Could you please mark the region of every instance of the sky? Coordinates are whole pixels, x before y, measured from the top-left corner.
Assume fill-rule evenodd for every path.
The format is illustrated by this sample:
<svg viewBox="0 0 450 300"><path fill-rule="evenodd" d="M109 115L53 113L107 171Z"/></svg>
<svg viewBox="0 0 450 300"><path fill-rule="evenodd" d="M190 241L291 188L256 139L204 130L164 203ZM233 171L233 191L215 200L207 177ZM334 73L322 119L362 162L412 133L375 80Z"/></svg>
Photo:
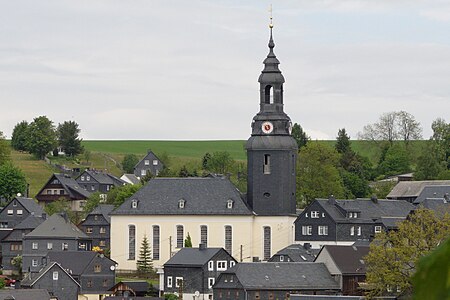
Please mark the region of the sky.
<svg viewBox="0 0 450 300"><path fill-rule="evenodd" d="M268 8L272 4L274 29L275 53L281 62L280 68L286 80L284 87L284 109L294 123L299 123L312 139L335 139L339 128L345 128L353 140L365 125L376 122L381 113L404 110L413 115L422 125L424 138L430 138L432 121L439 117L450 119L450 1L410 0L302 0L206 1L98 0L48 1L0 0L0 129L9 139L15 124L23 120L30 122L37 116L46 115L56 124L72 119L80 125L82 139L92 140L244 140L250 136L252 119L259 109L259 76L267 53L269 15Z"/></svg>

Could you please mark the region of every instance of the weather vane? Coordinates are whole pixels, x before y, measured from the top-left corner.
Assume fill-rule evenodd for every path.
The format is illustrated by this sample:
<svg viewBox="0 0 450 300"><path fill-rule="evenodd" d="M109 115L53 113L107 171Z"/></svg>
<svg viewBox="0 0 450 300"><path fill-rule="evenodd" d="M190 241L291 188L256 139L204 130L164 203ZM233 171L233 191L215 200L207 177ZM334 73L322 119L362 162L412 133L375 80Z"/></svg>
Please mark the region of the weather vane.
<svg viewBox="0 0 450 300"><path fill-rule="evenodd" d="M270 21L269 28L273 28L273 22L272 9L272 5L271 3L269 9L270 17Z"/></svg>

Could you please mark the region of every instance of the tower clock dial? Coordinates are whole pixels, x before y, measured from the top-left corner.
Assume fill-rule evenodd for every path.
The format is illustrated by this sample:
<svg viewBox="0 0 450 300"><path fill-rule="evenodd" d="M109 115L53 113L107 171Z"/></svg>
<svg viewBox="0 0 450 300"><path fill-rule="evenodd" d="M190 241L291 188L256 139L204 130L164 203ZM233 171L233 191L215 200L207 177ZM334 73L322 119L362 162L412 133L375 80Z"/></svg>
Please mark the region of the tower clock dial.
<svg viewBox="0 0 450 300"><path fill-rule="evenodd" d="M271 122L267 121L263 123L262 124L262 128L261 126L263 133L268 134L272 133L273 129L273 124Z"/></svg>

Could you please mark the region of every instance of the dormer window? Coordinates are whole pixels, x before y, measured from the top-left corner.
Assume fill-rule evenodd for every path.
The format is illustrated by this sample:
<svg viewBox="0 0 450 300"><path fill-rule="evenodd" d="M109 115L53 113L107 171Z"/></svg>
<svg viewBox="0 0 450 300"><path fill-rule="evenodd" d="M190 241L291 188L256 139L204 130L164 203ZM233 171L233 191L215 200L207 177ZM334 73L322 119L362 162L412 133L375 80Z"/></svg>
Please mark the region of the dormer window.
<svg viewBox="0 0 450 300"><path fill-rule="evenodd" d="M89 181L90 181L90 176L86 176L86 180Z"/></svg>
<svg viewBox="0 0 450 300"><path fill-rule="evenodd" d="M84 181L85 179L85 177L83 176L81 176L81 181Z"/></svg>
<svg viewBox="0 0 450 300"><path fill-rule="evenodd" d="M230 199L228 200L227 201L227 207L228 209L232 209L233 207L233 205L234 201Z"/></svg>
<svg viewBox="0 0 450 300"><path fill-rule="evenodd" d="M311 218L319 218L319 211L311 211Z"/></svg>
<svg viewBox="0 0 450 300"><path fill-rule="evenodd" d="M184 209L185 205L185 201L186 202L184 199L180 199L178 202L178 208L183 209Z"/></svg>
<svg viewBox="0 0 450 300"><path fill-rule="evenodd" d="M133 199L131 203L131 207L133 208L137 208L138 204L138 201L135 199Z"/></svg>
<svg viewBox="0 0 450 300"><path fill-rule="evenodd" d="M348 214L348 218L358 218L358 213L356 212L349 212Z"/></svg>

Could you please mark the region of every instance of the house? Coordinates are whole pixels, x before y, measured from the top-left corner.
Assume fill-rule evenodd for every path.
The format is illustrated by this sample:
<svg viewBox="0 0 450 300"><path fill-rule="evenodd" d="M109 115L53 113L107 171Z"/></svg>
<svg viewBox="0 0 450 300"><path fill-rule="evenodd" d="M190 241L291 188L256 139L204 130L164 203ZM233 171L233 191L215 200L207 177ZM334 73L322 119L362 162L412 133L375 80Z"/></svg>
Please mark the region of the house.
<svg viewBox="0 0 450 300"><path fill-rule="evenodd" d="M49 217L32 231L23 237L23 258L22 269L23 273L32 272L38 272L42 267L46 265L46 261L47 253L53 251L90 251L92 248L92 240L87 236L68 219L67 215L63 214L54 214Z"/></svg>
<svg viewBox="0 0 450 300"><path fill-rule="evenodd" d="M57 262L52 262L43 268L37 273L28 273L22 281L20 286L25 289L45 289L53 296L57 297L57 299L72 300L77 300L80 287L79 283L63 268Z"/></svg>
<svg viewBox="0 0 450 300"><path fill-rule="evenodd" d="M86 297L99 299L99 295L103 296L112 294L108 290L115 285L115 272L116 262L102 254L92 251L54 251L47 254L47 262L56 262L74 278L79 283L80 287L79 293L86 296Z"/></svg>
<svg viewBox="0 0 450 300"><path fill-rule="evenodd" d="M343 295L361 296L365 294L363 292L359 287L359 283L365 282L366 276L366 266L364 262L364 258L369 252L369 246L360 246L354 245L350 246L324 245L320 251L315 260L316 263L324 263L330 273L339 284Z"/></svg>
<svg viewBox="0 0 450 300"><path fill-rule="evenodd" d="M222 272L213 288L214 295L213 299L283 299L289 298L290 294L329 295L335 295L340 292L339 285L332 277L323 263L314 263L310 262L300 263L239 263L226 271Z"/></svg>
<svg viewBox="0 0 450 300"><path fill-rule="evenodd" d="M135 185L140 183L140 179L134 174L124 174L119 178L129 184Z"/></svg>
<svg viewBox="0 0 450 300"><path fill-rule="evenodd" d="M17 268L11 264L13 258L18 256L22 256L23 238L25 235L29 233L42 223L45 219L47 215L38 216L31 213L27 218L17 225L14 228L1 242L2 250L2 257L3 275L11 275L17 272Z"/></svg>
<svg viewBox="0 0 450 300"><path fill-rule="evenodd" d="M183 299L210 299L213 293L212 288L218 276L224 271L236 264L236 260L223 248L208 248L202 244L197 248L183 248L178 252L164 264L164 273L160 275L160 279L164 284L164 293L174 293L179 292L180 286L182 286L183 294Z"/></svg>
<svg viewBox="0 0 450 300"><path fill-rule="evenodd" d="M86 235L92 239L92 246L94 247L98 246L102 249L110 249L110 225L111 219L109 215L114 209L114 205L99 204L93 211L89 213L86 217L78 226Z"/></svg>
<svg viewBox="0 0 450 300"><path fill-rule="evenodd" d="M135 165L134 170L134 175L139 179L145 176L149 173L150 173L155 176L159 176L157 175L163 170L164 166L160 159L150 150L148 150L148 152L144 158Z"/></svg>
<svg viewBox="0 0 450 300"><path fill-rule="evenodd" d="M315 260L318 250L316 249L311 249L311 246L308 242L303 245L297 244L293 244L286 247L282 249L272 256L269 260L269 262L312 262Z"/></svg>
<svg viewBox="0 0 450 300"><path fill-rule="evenodd" d="M191 178L154 178L111 213L111 252L111 258L118 262L120 270L136 270L136 251L146 234L152 246L153 264L158 268L168 261L173 253L183 248L184 240L189 235L194 245L202 243L211 248L224 248L230 255L243 261L268 260L272 254L293 243L293 223L296 217L296 170L297 144L291 133L291 120L284 110L283 86L284 78L278 66L279 62L274 53L275 44L271 33L269 41L269 52L264 62L264 67L258 79L260 89L258 111L252 120L251 134L246 144L247 158L247 191L244 196L227 178L219 177ZM149 159L149 165L154 163Z"/></svg>
<svg viewBox="0 0 450 300"><path fill-rule="evenodd" d="M0 300L31 300L29 299L38 300L51 300L51 296L50 295L46 289L2 289L4 290L0 290Z"/></svg>
<svg viewBox="0 0 450 300"><path fill-rule="evenodd" d="M429 181L403 181L398 183L391 191L386 197L387 199L404 200L409 202L414 203L417 198L424 192L423 198L432 196L432 194L436 193L438 197L442 197L446 190L447 194L450 186L450 180L433 180ZM424 188L429 187L426 189Z"/></svg>
<svg viewBox="0 0 450 300"><path fill-rule="evenodd" d="M134 297L143 297L148 293L150 286L148 282L146 281L121 281L117 283L111 288L109 290L112 294L118 297L124 297L125 299L128 297Z"/></svg>
<svg viewBox="0 0 450 300"><path fill-rule="evenodd" d="M419 207L421 207L432 210L439 213L444 214L445 212L450 213L450 200L449 200L447 195L447 197L441 198L427 198L422 201L419 205Z"/></svg>
<svg viewBox="0 0 450 300"><path fill-rule="evenodd" d="M55 201L62 199L69 201L71 206L71 210L78 212L82 211L87 198L89 197L91 193L80 186L75 179L63 174L53 174L48 181L38 193L36 196L36 198L41 206L44 206Z"/></svg>
<svg viewBox="0 0 450 300"><path fill-rule="evenodd" d="M413 203L414 204L416 205L421 204L427 199L439 199L442 203L445 199L446 202L450 202L450 184L448 185L441 185L425 186L420 193Z"/></svg>
<svg viewBox="0 0 450 300"><path fill-rule="evenodd" d="M299 215L295 222L295 239L296 243L310 243L313 249L320 249L322 245L352 245L355 241L362 240L370 241L375 235L375 234L384 230L392 230L397 228L398 222L404 220L409 213L416 207L407 201L389 200L379 200L374 197L371 199L337 200L332 196L328 199L316 199Z"/></svg>
<svg viewBox="0 0 450 300"><path fill-rule="evenodd" d="M86 170L76 178L76 182L83 188L91 193L98 192L105 195L109 192L112 187L122 186L126 184L126 182L119 178L111 174L105 172L101 172L94 170Z"/></svg>
<svg viewBox="0 0 450 300"><path fill-rule="evenodd" d="M15 226L25 220L29 215L33 214L38 215L42 215L43 210L34 199L17 196L7 203L0 212L0 241L8 235Z"/></svg>

